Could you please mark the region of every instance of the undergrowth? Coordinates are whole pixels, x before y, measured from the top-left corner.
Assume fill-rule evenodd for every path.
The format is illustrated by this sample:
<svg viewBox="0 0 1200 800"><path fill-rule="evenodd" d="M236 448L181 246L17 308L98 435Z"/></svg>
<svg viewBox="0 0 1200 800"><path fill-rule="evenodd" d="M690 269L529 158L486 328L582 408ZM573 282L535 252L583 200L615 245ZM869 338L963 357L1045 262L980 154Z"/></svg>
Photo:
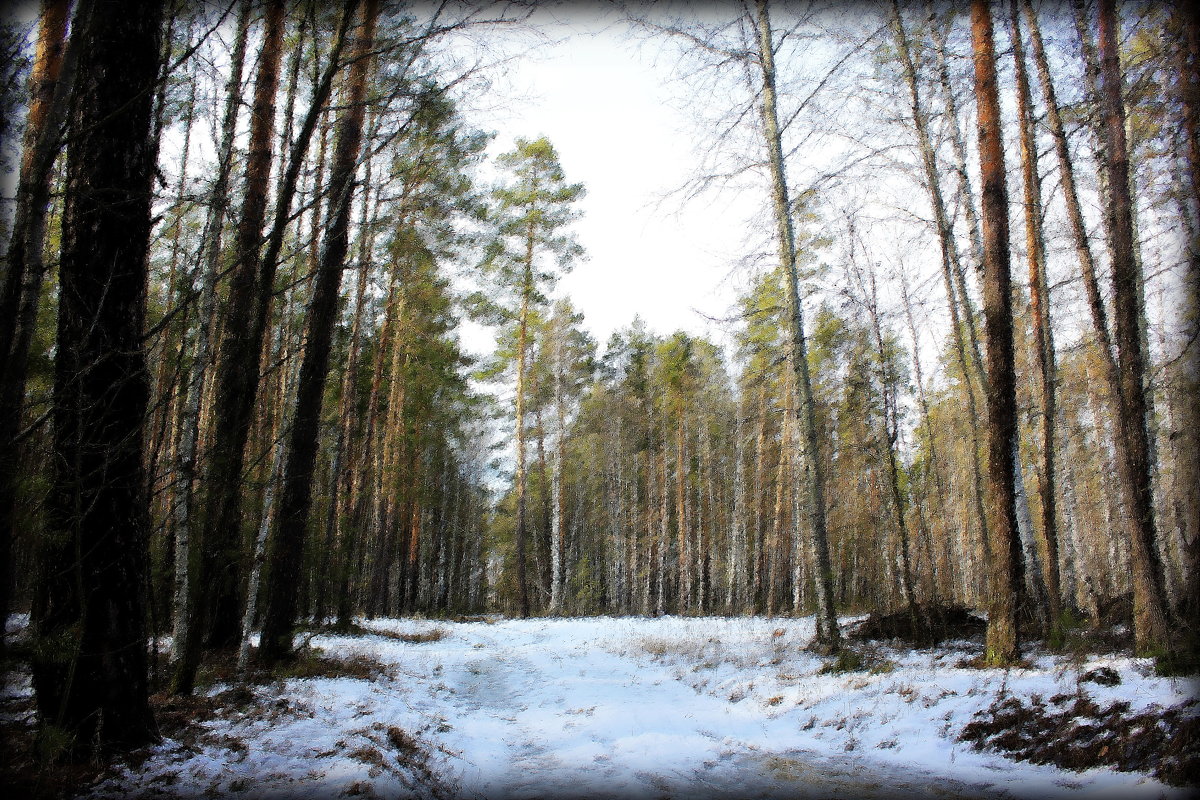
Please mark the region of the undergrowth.
<svg viewBox="0 0 1200 800"><path fill-rule="evenodd" d="M1104 766L1121 771L1150 773L1163 782L1177 786L1200 785L1200 716L1196 699L1164 710L1155 706L1134 715L1128 702L1118 701L1102 708L1082 690L1073 693L1056 695L1046 701L1034 694L1027 702L1012 695L1002 695L963 729L959 740L970 743L976 750L995 750L1019 760L1077 771Z"/></svg>
<svg viewBox="0 0 1200 800"><path fill-rule="evenodd" d="M818 674L825 675L859 672L867 672L871 674L883 674L890 673L895 667L894 662L882 655L880 651L872 647L854 647L843 645L832 660L828 661L818 670Z"/></svg>
<svg viewBox="0 0 1200 800"><path fill-rule="evenodd" d="M447 630L437 627L422 631L411 633L406 633L376 629L370 629L353 622L346 626L332 626L315 629L314 633L356 636L375 636L395 641L410 643L424 643L440 641L448 636Z"/></svg>

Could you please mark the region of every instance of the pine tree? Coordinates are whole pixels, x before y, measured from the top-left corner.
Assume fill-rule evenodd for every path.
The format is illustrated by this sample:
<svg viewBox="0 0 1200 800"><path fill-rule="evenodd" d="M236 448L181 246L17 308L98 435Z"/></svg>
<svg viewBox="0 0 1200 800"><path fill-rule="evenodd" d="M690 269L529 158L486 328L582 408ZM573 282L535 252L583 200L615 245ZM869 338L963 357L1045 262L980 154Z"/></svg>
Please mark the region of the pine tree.
<svg viewBox="0 0 1200 800"><path fill-rule="evenodd" d="M1012 324L1008 211L992 18L986 0L974 0L971 6L979 148L983 189L984 302L986 333L986 371L988 378L988 484L991 515L988 540L991 563L991 601L987 628L986 661L998 665L1014 663L1020 656L1020 635L1017 616L1023 588L1023 560L1017 526L1013 443L1016 431L1015 382Z"/></svg>
<svg viewBox="0 0 1200 800"><path fill-rule="evenodd" d="M527 571L526 410L528 401L527 370L529 365L531 316L546 302L542 287L552 286L558 271L567 269L584 251L564 228L579 215L571 206L585 194L582 184L568 184L553 146L545 137L530 141L518 137L513 150L500 156L498 163L510 176L508 182L492 190L497 237L490 244L483 268L509 296L509 306L495 305L516 328L515 368L516 532L518 610L523 618L530 614ZM547 256L554 257L554 265L543 265Z"/></svg>

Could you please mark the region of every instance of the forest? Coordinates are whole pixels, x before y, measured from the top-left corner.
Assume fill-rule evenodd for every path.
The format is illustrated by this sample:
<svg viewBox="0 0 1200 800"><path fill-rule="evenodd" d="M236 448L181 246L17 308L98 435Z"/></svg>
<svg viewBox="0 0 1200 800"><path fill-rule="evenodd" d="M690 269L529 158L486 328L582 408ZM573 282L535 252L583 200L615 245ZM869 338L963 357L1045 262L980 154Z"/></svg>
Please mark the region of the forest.
<svg viewBox="0 0 1200 800"><path fill-rule="evenodd" d="M891 621L925 647L945 640L956 608L986 617L977 665L1012 669L1038 647L1055 653L1115 617L1123 648L1166 675L1194 675L1200 663L1200 20L1189 2L1005 1L564 5L561 15L603 13L669 61L695 117L696 165L681 202L702 203L734 183L758 194L738 272L745 278L719 337L656 330L637 317L600 343L559 281L571 270L602 270L576 232L589 189L565 170L554 142L532 129L499 155L473 115L509 58L502 37L538 28L538 3L245 0L127 4L118 0L42 0L2 26L0 157L6 178L0 227L0 619L9 620L4 669L28 665L41 757L72 764L158 742L163 699L201 693L215 672L241 677L295 662L312 632L353 633L373 619L811 617L809 651L827 661L849 658L846 615ZM494 348L479 354L463 343L467 326L487 331Z"/></svg>

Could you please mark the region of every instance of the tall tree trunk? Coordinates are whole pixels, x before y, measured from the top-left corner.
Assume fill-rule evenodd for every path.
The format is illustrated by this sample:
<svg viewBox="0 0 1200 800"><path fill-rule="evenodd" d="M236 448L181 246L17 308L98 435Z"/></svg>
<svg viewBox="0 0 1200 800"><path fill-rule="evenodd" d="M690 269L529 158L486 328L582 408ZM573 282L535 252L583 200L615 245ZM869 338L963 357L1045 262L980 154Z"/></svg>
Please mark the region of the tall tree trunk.
<svg viewBox="0 0 1200 800"><path fill-rule="evenodd" d="M528 335L530 306L533 289L533 259L534 233L531 221L527 237L518 332L516 397L515 402L516 472L514 478L516 494L516 561L518 592L518 610L521 618L527 618L530 613L526 559L527 537L525 425Z"/></svg>
<svg viewBox="0 0 1200 800"><path fill-rule="evenodd" d="M77 15L71 46L66 43L68 4L65 0L42 0L37 46L30 78L31 100L26 122L11 241L5 256L7 270L0 293L0 625L8 619L13 578L12 555L19 482L21 475L18 436L22 421L28 358L44 275L43 250L54 160L60 148L59 130L67 112L69 93L81 40L80 27L87 23L82 12ZM5 654L4 635L0 630L0 658ZM71 54L68 61L63 52L69 47Z"/></svg>
<svg viewBox="0 0 1200 800"><path fill-rule="evenodd" d="M569 320L565 320L555 332L554 353L554 396L556 420L554 455L552 471L551 564L551 582L550 611L554 614L561 613L564 583L563 560L563 521L565 506L562 475L565 465L565 447L566 433L565 400L563 392L564 363L563 346Z"/></svg>
<svg viewBox="0 0 1200 800"><path fill-rule="evenodd" d="M374 238L374 222L379 213L381 200L377 189L373 209L370 203L371 193L370 166L368 162L367 179L364 183L358 271L349 339L349 351L341 382L336 441L331 463L329 487L329 501L320 561L324 568L317 571L319 575L340 576L345 568L339 555L342 551L341 539L350 535L343 528L343 519L346 509L344 500L348 495L348 453L353 433L357 395L356 385L358 377L362 335L361 328L365 314L367 279L371 269ZM326 597L332 583L335 587L341 580L336 576L331 580L327 578L319 581L315 613L323 619L327 609Z"/></svg>
<svg viewBox="0 0 1200 800"><path fill-rule="evenodd" d="M1180 3L1178 9L1182 38L1179 51L1177 76L1186 145L1186 161L1190 178L1183 195L1187 215L1194 223L1188 244L1188 261L1185 271L1185 290L1192 315L1188 329L1191 334L1179 363L1176 380L1183 407L1178 425L1181 459L1178 468L1178 501L1182 507L1182 531L1184 538L1184 587L1182 592L1180 619L1191 620L1194 640L1200 638L1196 620L1200 620L1200 494L1194 488L1200 484L1200 318L1196 315L1200 305L1200 231L1200 165L1200 24L1200 12L1194 4Z"/></svg>
<svg viewBox="0 0 1200 800"><path fill-rule="evenodd" d="M976 274L982 281L983 275L983 243L976 201L968 173L966 144L958 122L959 115L948 67L948 48L944 28L936 22L931 26L937 54L937 73L945 99L949 133L954 155L954 169L958 176ZM964 366L964 375L978 375L984 393L988 391L986 375L983 371L983 358L980 348L975 309L971 299L965 272L948 225L941 234L951 240L949 265L953 284L961 305L961 321L966 327L966 342L972 355L970 374ZM1043 590L1040 563L1035 540L1036 535L1025 490L1024 471L1019 449L1019 431L1014 431L1013 444L1018 528L1029 568L1028 583L1031 590L1040 594ZM929 164L933 161L933 146L928 144ZM930 184L937 187L939 179L934 176ZM932 12L932 3L927 0L926 7ZM897 21L899 17L898 8L893 3ZM968 376L968 390L974 392ZM974 398L969 396L969 401L973 406Z"/></svg>
<svg viewBox="0 0 1200 800"><path fill-rule="evenodd" d="M229 645L237 642L241 585L241 501L244 455L259 378L259 360L264 340L246 335L254 329L254 311L258 293L271 293L272 285L261 286L259 256L267 203L268 184L273 160L275 105L283 42L285 2L272 0L267 5L252 108L245 192L235 238L235 261L231 274L225 330L216 377L216 404L214 438L208 455L206 526L201 535L203 554L199 578L207 587L207 621L210 645ZM174 675L174 691L190 694L199 659L201 626L206 620L197 615Z"/></svg>
<svg viewBox="0 0 1200 800"><path fill-rule="evenodd" d="M1125 114L1119 58L1119 21L1114 0L1099 0L1099 33L1102 106L1110 209L1115 336L1120 386L1120 412L1117 418L1120 442L1119 464L1129 486L1126 509L1132 557L1134 600L1134 633L1138 651L1148 653L1169 647L1168 611L1163 568L1157 547L1152 478L1152 451L1147 426L1144 355L1141 344L1141 309L1138 301L1140 280L1135 251L1128 154L1125 129Z"/></svg>
<svg viewBox="0 0 1200 800"><path fill-rule="evenodd" d="M1024 193L1026 246L1029 269L1030 305L1036 363L1041 385L1040 406L1042 420L1041 467L1039 490L1043 535L1046 547L1046 596L1050 626L1055 630L1060 623L1061 603L1055 462L1056 371L1053 335L1049 314L1050 296L1045 271L1045 247L1042 226L1042 202L1032 100L1022 37L1018 1L1012 0L1009 8L1017 95L1017 108Z"/></svg>
<svg viewBox="0 0 1200 800"><path fill-rule="evenodd" d="M823 469L819 453L816 419L803 325L803 314L798 281L794 234L776 102L774 47L766 0L757 0L758 53L762 74L763 99L762 114L772 182L773 206L781 265L787 282L789 350L800 400L798 413L806 457L805 473L811 536L814 543L819 644L829 653L837 652L841 645L834 601L832 567L829 551Z"/></svg>
<svg viewBox="0 0 1200 800"><path fill-rule="evenodd" d="M149 529L142 435L149 400L143 343L154 151L150 141L153 87L159 72L161 7L96 0L88 30L88 47L80 54L79 81L67 167L54 394L54 474L50 505L51 524L40 554L40 573L32 616L35 638L33 680L42 721L69 734L73 756L82 758L94 742L106 749L131 749L158 738L148 701L147 638L143 597Z"/></svg>
<svg viewBox="0 0 1200 800"><path fill-rule="evenodd" d="M188 632L195 624L197 583L191 579L196 556L201 550L201 543L191 541L192 518L191 503L200 425L200 410L211 353L211 322L216 306L216 283L219 277L222 230L228 208L229 180L233 158L233 147L242 90L242 81L251 2L244 0L239 14L237 38L231 60L218 161L218 171L211 189L210 203L205 226L204 255L197 334L180 422L180 444L176 464L174 511L175 545L172 660L177 665L189 657L185 644L190 640ZM185 664L182 670L175 670L172 675L187 678L190 670ZM171 691L190 691L191 686L173 685Z"/></svg>
<svg viewBox="0 0 1200 800"><path fill-rule="evenodd" d="M1023 586L1023 561L1016 516L1016 493L1012 444L1016 426L1015 376L1012 325L1008 208L992 20L986 0L973 0L971 9L981 177L984 254L984 304L986 339L986 364L988 380L988 483L990 512L991 594L985 660L994 665L1012 664L1020 658L1020 636L1017 613Z"/></svg>
<svg viewBox="0 0 1200 800"><path fill-rule="evenodd" d="M300 561L311 503L313 477L320 426L320 414L344 261L349 245L349 226L356 168L363 130L366 85L379 7L378 0L366 0L356 36L346 94L346 106L338 122L335 151L330 180L330 220L306 318L307 338L297 391L297 398L280 501L278 529L269 544L270 579L267 588L260 648L261 659L269 665L291 655L292 631L296 617L295 584L300 574Z"/></svg>

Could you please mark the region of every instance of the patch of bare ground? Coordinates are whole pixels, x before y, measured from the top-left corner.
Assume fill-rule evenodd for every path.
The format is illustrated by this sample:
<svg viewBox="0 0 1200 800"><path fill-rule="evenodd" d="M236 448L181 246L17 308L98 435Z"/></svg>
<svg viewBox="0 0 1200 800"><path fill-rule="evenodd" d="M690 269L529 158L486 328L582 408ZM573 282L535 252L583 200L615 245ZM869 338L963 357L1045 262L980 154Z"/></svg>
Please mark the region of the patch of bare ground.
<svg viewBox="0 0 1200 800"><path fill-rule="evenodd" d="M1009 695L1001 696L988 708L977 713L973 721L964 728L959 738L979 750L995 750L1019 760L1077 771L1098 767L1149 774L1166 784L1188 787L1200 786L1200 702L1194 699L1165 709L1155 706L1138 713L1131 713L1129 702L1117 701L1103 708L1083 691L1056 695L1046 701L1034 694L1028 701Z"/></svg>
<svg viewBox="0 0 1200 800"><path fill-rule="evenodd" d="M376 659L364 654L341 657L332 656L307 641L297 647L291 658L265 669L255 661L256 648L252 648L249 666L244 675L239 676L237 668L237 651L232 649L214 651L206 657L197 675L197 686L202 688L222 684L263 685L291 678L340 678L345 677L364 680L374 680L392 675L388 669ZM167 666L161 668L166 675Z"/></svg>

